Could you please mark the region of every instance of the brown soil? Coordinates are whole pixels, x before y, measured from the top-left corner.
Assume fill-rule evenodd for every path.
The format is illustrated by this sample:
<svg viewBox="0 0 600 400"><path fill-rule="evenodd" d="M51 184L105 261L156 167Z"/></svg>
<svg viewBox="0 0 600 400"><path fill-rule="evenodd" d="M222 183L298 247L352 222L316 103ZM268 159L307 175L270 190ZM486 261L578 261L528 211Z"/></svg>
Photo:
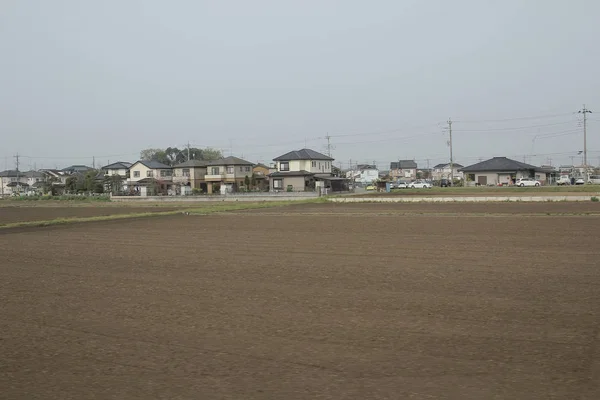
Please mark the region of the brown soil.
<svg viewBox="0 0 600 400"><path fill-rule="evenodd" d="M600 214L600 202L588 202L512 202L490 203L336 203L332 202L307 204L293 204L271 208L239 211L244 213L275 214L299 212L306 214L348 214L352 215L397 214L510 214L538 214L542 215L551 214Z"/></svg>
<svg viewBox="0 0 600 400"><path fill-rule="evenodd" d="M512 212L502 216L470 216L386 215L375 212L381 205L350 205L370 215L304 214L302 208L271 216L270 211L204 216L179 216L32 229L0 235L0 399L316 399L600 399L600 323L599 216L524 216Z"/></svg>
<svg viewBox="0 0 600 400"><path fill-rule="evenodd" d="M177 208L157 207L132 207L128 206L124 207L106 207L89 205L85 207L71 206L49 207L0 207L0 225L17 222L28 221L43 221L63 218L86 217L104 216L111 215L135 213L160 212L173 210Z"/></svg>

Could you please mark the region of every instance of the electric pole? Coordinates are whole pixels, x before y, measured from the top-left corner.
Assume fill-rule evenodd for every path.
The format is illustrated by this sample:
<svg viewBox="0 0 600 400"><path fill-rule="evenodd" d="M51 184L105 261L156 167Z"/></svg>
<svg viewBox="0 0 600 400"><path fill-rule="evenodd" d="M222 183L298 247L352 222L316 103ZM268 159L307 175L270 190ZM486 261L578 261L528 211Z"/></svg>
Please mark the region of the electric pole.
<svg viewBox="0 0 600 400"><path fill-rule="evenodd" d="M187 161L191 160L190 159L190 145L188 140L187 147Z"/></svg>
<svg viewBox="0 0 600 400"><path fill-rule="evenodd" d="M578 113L583 114L583 122L584 144L584 148L583 153L584 157L583 165L584 163L585 177L585 182L587 183L589 179L588 175L587 160L587 114L593 112L586 108L585 104L584 104L582 109L578 111Z"/></svg>
<svg viewBox="0 0 600 400"><path fill-rule="evenodd" d="M17 180L16 185L17 191L19 194L20 190L20 178L19 173L20 175L19 166L19 156L18 152L15 156L16 162L16 166Z"/></svg>
<svg viewBox="0 0 600 400"><path fill-rule="evenodd" d="M329 135L326 136L327 142L327 154L330 158L331 156L331 136Z"/></svg>
<svg viewBox="0 0 600 400"><path fill-rule="evenodd" d="M450 158L450 183L452 187L454 185L453 156L452 132L452 122L450 117L447 122L448 123L449 137Z"/></svg>

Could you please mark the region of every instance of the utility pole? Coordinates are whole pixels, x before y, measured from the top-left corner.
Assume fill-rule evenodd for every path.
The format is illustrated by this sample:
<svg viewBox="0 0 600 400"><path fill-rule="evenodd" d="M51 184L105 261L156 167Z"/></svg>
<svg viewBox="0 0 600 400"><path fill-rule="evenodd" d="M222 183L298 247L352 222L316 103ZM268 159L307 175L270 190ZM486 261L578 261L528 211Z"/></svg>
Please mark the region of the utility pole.
<svg viewBox="0 0 600 400"><path fill-rule="evenodd" d="M331 156L331 136L329 135L326 136L327 142L327 154L330 158Z"/></svg>
<svg viewBox="0 0 600 400"><path fill-rule="evenodd" d="M450 174L451 180L450 178L451 186L453 186L454 185L453 156L452 131L452 122L450 117L447 122L448 123L449 137L450 158Z"/></svg>
<svg viewBox="0 0 600 400"><path fill-rule="evenodd" d="M585 104L583 104L583 108L582 109L578 111L578 113L583 114L583 122L584 144L584 148L583 153L584 157L583 165L584 163L585 177L585 182L587 183L589 179L588 173L587 162L587 114L593 112L586 108Z"/></svg>
<svg viewBox="0 0 600 400"><path fill-rule="evenodd" d="M17 191L19 194L20 190L20 178L19 173L20 175L19 166L19 155L18 153L15 155L16 163L17 181L16 184Z"/></svg>
<svg viewBox="0 0 600 400"><path fill-rule="evenodd" d="M427 175L429 180L432 180L432 175L430 167L430 159L426 159L427 163Z"/></svg>
<svg viewBox="0 0 600 400"><path fill-rule="evenodd" d="M95 156L93 156L93 169L95 169Z"/></svg>
<svg viewBox="0 0 600 400"><path fill-rule="evenodd" d="M188 140L187 147L187 161L191 160L190 159L190 144Z"/></svg>

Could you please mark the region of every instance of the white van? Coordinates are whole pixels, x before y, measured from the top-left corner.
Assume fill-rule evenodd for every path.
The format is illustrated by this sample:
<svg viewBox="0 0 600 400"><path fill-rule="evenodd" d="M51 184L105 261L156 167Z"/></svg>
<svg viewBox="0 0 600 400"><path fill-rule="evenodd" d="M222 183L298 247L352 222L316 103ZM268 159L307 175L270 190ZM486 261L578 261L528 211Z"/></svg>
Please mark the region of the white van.
<svg viewBox="0 0 600 400"><path fill-rule="evenodd" d="M567 175L562 175L557 179L556 183L559 185L570 185L571 183L571 178Z"/></svg>
<svg viewBox="0 0 600 400"><path fill-rule="evenodd" d="M600 175L590 175L588 180L588 184L600 184Z"/></svg>

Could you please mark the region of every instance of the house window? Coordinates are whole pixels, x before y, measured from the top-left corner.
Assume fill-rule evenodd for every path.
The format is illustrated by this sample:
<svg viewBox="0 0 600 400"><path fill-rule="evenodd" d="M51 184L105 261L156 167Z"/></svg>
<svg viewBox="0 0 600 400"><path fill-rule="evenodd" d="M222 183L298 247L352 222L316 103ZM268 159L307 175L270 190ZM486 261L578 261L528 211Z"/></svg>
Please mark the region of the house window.
<svg viewBox="0 0 600 400"><path fill-rule="evenodd" d="M289 162L280 162L280 171L289 171Z"/></svg>
<svg viewBox="0 0 600 400"><path fill-rule="evenodd" d="M315 168L316 168L316 161L312 161L312 167Z"/></svg>
<svg viewBox="0 0 600 400"><path fill-rule="evenodd" d="M232 166L227 166L227 174L234 174L234 167Z"/></svg>
<svg viewBox="0 0 600 400"><path fill-rule="evenodd" d="M172 171L170 170L161 170L160 172L160 176L163 177L168 177L172 176Z"/></svg>
<svg viewBox="0 0 600 400"><path fill-rule="evenodd" d="M146 176L148 177L152 177L153 175L153 171L151 170L147 170L147 172Z"/></svg>
<svg viewBox="0 0 600 400"><path fill-rule="evenodd" d="M243 172L244 170L244 169L241 165L240 167L240 172Z"/></svg>
<svg viewBox="0 0 600 400"><path fill-rule="evenodd" d="M136 177L140 177L140 171L134 171L133 176Z"/></svg>
<svg viewBox="0 0 600 400"><path fill-rule="evenodd" d="M283 183L282 179L274 179L273 182L273 188L276 189L282 189L283 185Z"/></svg>
<svg viewBox="0 0 600 400"><path fill-rule="evenodd" d="M251 168L249 167L245 167L245 171L248 172L250 172Z"/></svg>
<svg viewBox="0 0 600 400"><path fill-rule="evenodd" d="M211 170L211 174L214 175L219 175L220 173L220 168L218 167L212 167Z"/></svg>
<svg viewBox="0 0 600 400"><path fill-rule="evenodd" d="M191 176L190 175L190 169L183 169L182 172L182 176L187 177Z"/></svg>

